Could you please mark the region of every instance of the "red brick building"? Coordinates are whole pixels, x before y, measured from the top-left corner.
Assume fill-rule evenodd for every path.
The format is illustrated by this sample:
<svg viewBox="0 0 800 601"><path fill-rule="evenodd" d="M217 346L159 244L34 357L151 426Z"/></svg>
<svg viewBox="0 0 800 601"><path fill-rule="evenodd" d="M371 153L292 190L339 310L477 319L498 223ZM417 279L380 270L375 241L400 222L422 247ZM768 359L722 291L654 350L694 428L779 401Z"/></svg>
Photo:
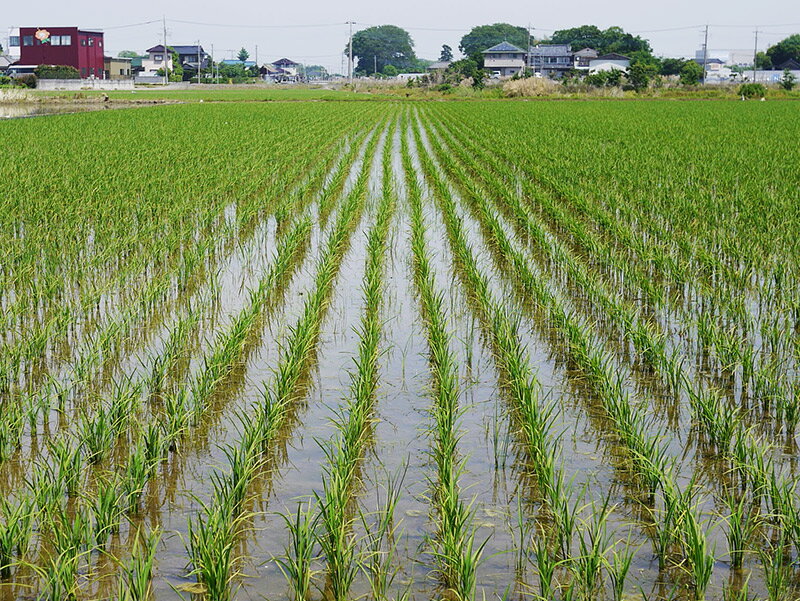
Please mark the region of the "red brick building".
<svg viewBox="0 0 800 601"><path fill-rule="evenodd" d="M20 59L17 64L27 66L50 65L67 65L77 68L82 78L104 78L104 47L103 32L84 30L74 27L54 27L42 28L20 27Z"/></svg>

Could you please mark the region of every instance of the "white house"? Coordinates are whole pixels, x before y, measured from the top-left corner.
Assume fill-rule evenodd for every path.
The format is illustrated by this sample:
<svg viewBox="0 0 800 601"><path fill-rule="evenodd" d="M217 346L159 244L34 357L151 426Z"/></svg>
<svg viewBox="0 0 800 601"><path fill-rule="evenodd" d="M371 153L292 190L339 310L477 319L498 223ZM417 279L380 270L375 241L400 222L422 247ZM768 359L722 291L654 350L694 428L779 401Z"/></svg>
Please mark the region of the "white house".
<svg viewBox="0 0 800 601"><path fill-rule="evenodd" d="M590 60L589 63L589 73L595 73L605 71L617 70L626 71L630 66L630 58L620 54L614 53L609 53Z"/></svg>
<svg viewBox="0 0 800 601"><path fill-rule="evenodd" d="M495 75L501 77L512 76L520 72L525 68L526 54L523 50L507 42L503 42L481 52L484 56L484 67Z"/></svg>
<svg viewBox="0 0 800 601"><path fill-rule="evenodd" d="M142 59L142 70L139 75L142 77L157 77L158 71L164 69L165 61L164 45L158 45L146 50L147 58ZM173 70L172 54L168 52L166 58L167 69Z"/></svg>

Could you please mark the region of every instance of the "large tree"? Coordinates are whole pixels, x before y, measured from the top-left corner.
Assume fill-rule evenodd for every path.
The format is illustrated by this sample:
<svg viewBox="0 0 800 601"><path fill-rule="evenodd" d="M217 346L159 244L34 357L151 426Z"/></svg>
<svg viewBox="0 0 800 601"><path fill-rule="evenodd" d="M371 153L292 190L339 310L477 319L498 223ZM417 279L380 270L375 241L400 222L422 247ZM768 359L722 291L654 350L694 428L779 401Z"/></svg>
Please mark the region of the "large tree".
<svg viewBox="0 0 800 601"><path fill-rule="evenodd" d="M417 60L413 48L414 43L409 33L402 28L392 25L373 26L357 32L353 36L353 54L358 60L356 70L367 73L372 73L376 66L378 71L382 71L386 65L391 65L402 71L417 65ZM345 47L344 53L349 54L349 48Z"/></svg>
<svg viewBox="0 0 800 601"><path fill-rule="evenodd" d="M446 44L442 46L440 54L439 60L445 62L449 62L453 60L452 48Z"/></svg>
<svg viewBox="0 0 800 601"><path fill-rule="evenodd" d="M621 54L641 53L652 54L652 49L648 41L640 37L625 32L622 28L615 26L602 30L593 25L585 25L578 27L556 31L549 42L557 44L569 44L572 50L576 51L586 48L592 48L603 54L614 52Z"/></svg>
<svg viewBox="0 0 800 601"><path fill-rule="evenodd" d="M800 62L800 34L793 34L767 49L767 54L771 60L772 65L778 66L790 59Z"/></svg>
<svg viewBox="0 0 800 601"><path fill-rule="evenodd" d="M529 32L526 28L516 26L506 23L497 23L490 25L475 26L471 31L462 37L458 47L465 56L472 57L493 46L505 41L525 50L528 43Z"/></svg>

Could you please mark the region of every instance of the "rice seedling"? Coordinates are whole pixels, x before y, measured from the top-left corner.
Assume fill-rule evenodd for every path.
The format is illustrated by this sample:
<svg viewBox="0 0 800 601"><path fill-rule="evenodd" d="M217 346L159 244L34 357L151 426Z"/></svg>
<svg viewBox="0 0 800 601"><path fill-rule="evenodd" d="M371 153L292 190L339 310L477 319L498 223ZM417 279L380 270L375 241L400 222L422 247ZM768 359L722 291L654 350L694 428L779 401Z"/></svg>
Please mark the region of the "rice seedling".
<svg viewBox="0 0 800 601"><path fill-rule="evenodd" d="M157 526L144 534L140 529L136 531L129 559L122 564L121 575L118 586L117 598L121 601L147 601L153 598L152 589L152 580L155 558L161 536L161 531Z"/></svg>
<svg viewBox="0 0 800 601"><path fill-rule="evenodd" d="M275 561L289 584L294 596L295 601L303 601L308 598L313 574L311 567L317 542L317 531L320 515L309 499L304 510L300 502L294 515L294 520L283 514L279 514L284 521L289 533L289 542L286 547L284 557L275 558Z"/></svg>

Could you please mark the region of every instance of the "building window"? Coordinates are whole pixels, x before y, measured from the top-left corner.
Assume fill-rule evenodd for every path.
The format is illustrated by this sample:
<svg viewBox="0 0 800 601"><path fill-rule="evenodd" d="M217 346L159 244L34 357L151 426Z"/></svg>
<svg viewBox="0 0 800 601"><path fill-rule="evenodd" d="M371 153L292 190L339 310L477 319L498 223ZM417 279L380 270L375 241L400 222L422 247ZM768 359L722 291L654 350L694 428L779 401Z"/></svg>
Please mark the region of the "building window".
<svg viewBox="0 0 800 601"><path fill-rule="evenodd" d="M101 47L102 47L103 43L102 45L102 39L98 39L98 46Z"/></svg>
<svg viewBox="0 0 800 601"><path fill-rule="evenodd" d="M85 67L83 68L81 68L81 77L85 78L87 74L87 71Z"/></svg>
<svg viewBox="0 0 800 601"><path fill-rule="evenodd" d="M85 46L84 47L87 45L87 41L86 38L81 38L81 46Z"/></svg>
<svg viewBox="0 0 800 601"><path fill-rule="evenodd" d="M10 38L9 45L13 47L19 47L20 45L20 37L18 36L11 36Z"/></svg>
<svg viewBox="0 0 800 601"><path fill-rule="evenodd" d="M71 44L71 36L69 35L62 35L61 38L61 45L64 46L70 46Z"/></svg>
<svg viewBox="0 0 800 601"><path fill-rule="evenodd" d="M88 37L88 45L90 46L94 46L94 38L90 37L89 39Z"/></svg>
<svg viewBox="0 0 800 601"><path fill-rule="evenodd" d="M155 62L159 62L163 60L163 55L156 54L155 56L154 54L154 60Z"/></svg>
<svg viewBox="0 0 800 601"><path fill-rule="evenodd" d="M24 46L33 46L33 36L23 36L23 42Z"/></svg>

